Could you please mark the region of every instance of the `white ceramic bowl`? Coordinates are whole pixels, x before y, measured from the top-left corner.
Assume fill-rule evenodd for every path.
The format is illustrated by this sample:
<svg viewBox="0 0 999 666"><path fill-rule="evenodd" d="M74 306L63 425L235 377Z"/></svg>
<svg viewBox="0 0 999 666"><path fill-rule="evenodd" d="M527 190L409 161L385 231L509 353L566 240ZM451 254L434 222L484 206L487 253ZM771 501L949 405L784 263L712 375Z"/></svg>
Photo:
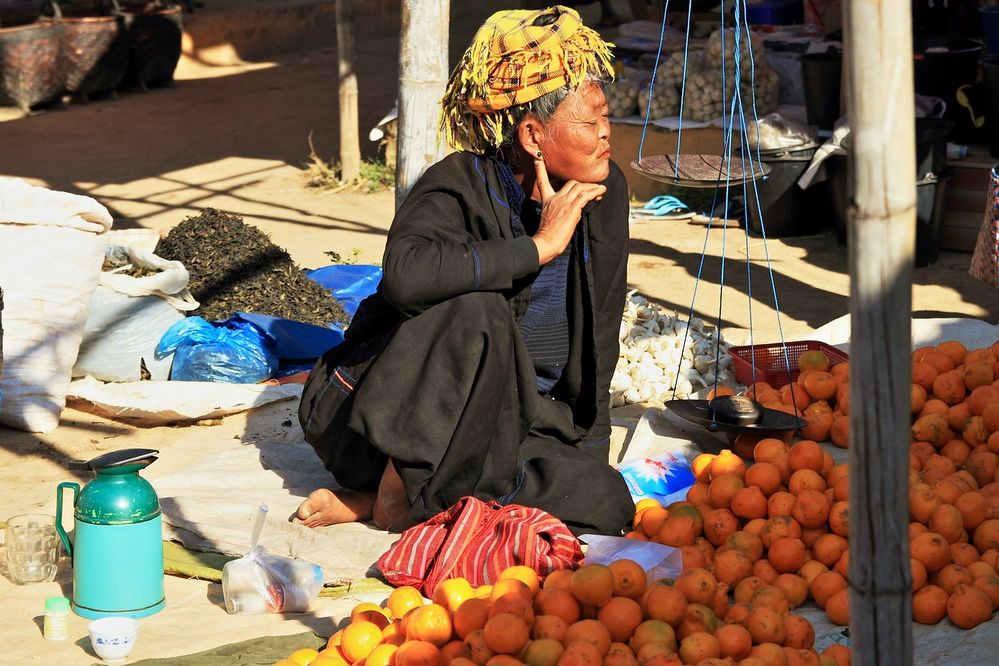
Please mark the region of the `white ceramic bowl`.
<svg viewBox="0 0 999 666"><path fill-rule="evenodd" d="M138 631L138 621L132 618L120 616L111 616L95 620L89 623L88 628L93 648L101 659L110 664L122 663L134 647Z"/></svg>

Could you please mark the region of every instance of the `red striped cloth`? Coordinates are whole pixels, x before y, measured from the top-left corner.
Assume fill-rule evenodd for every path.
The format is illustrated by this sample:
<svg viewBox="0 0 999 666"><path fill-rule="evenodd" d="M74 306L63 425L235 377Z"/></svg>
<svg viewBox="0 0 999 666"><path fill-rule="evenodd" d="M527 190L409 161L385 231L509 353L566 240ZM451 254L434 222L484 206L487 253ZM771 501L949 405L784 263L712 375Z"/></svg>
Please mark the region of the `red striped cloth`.
<svg viewBox="0 0 999 666"><path fill-rule="evenodd" d="M419 588L425 596L431 597L438 583L446 579L464 577L473 586L492 584L506 567L525 564L543 577L557 569L576 568L583 557L579 542L563 522L543 510L519 505L503 506L493 501L487 502L467 496L448 509L403 532L399 540L379 558L377 565L389 582L396 586L408 585Z"/></svg>

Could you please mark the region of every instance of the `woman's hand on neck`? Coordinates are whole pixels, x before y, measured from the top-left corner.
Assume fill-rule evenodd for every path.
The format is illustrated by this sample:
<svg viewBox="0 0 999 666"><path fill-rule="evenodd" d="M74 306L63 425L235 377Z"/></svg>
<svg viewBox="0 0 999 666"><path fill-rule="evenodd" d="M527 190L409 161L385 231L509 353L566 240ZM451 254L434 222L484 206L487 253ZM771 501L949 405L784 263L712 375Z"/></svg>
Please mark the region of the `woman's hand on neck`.
<svg viewBox="0 0 999 666"><path fill-rule="evenodd" d="M530 154L522 147L518 146L506 146L504 155L516 179L523 189L528 198L539 203L543 201L542 192L534 162L537 156ZM557 178L552 178L549 183L557 189L563 186L564 182Z"/></svg>

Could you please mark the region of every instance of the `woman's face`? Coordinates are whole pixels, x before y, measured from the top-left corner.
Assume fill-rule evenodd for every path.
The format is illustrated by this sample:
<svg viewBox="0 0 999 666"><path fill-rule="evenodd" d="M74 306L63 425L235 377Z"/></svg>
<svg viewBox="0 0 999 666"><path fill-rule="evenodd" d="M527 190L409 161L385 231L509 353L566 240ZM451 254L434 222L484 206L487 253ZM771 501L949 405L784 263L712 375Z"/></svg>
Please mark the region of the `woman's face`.
<svg viewBox="0 0 999 666"><path fill-rule="evenodd" d="M564 181L573 180L585 183L598 183L604 181L609 174L610 145L609 140L611 131L608 105L602 89L598 84L590 83L583 85L564 99L544 128L539 145L548 174L553 179Z"/></svg>

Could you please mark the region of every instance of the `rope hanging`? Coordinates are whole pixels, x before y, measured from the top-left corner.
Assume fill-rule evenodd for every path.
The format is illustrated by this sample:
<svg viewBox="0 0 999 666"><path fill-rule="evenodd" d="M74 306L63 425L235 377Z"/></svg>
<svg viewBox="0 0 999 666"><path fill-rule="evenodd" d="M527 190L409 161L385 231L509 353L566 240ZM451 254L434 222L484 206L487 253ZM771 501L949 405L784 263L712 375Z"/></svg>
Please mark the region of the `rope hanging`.
<svg viewBox="0 0 999 666"><path fill-rule="evenodd" d="M682 155L683 123L690 55L692 0L688 0L687 14L683 46L683 61L675 154L670 164L670 156L644 157L644 150L651 114L652 104L646 106L636 161L631 166L644 175L681 187L696 187L682 176L685 169L693 170L698 160L706 165L700 172L716 169L713 185L714 189L687 322L693 319L698 290L706 263L708 240L719 205L722 220L728 220L733 180L741 185L743 204L742 216L746 230L750 225L750 205L754 206L763 239L764 258L777 318L777 325L786 368L790 371L791 365L785 341L773 267L767 245L766 229L757 181L761 177L765 179L769 169L762 162L759 140L755 152L749 142L749 128L743 91L742 52L744 35L748 43L750 114L755 127L759 127L756 82L757 70L746 9L748 0L736 0L729 6L722 0L719 19L719 38L721 42L721 103L722 155L716 156ZM720 282L715 334L715 375L714 386L717 391L726 267L727 225L722 228L720 268ZM653 96L659 68L664 53L670 2L666 0L663 11L658 48L649 86L649 98ZM755 348L752 285L749 239L748 232L745 237L747 294L749 299L749 346ZM734 72L727 71L726 49L727 45L726 15L728 7L733 11L733 28ZM752 380L755 385L757 376L756 355L752 353ZM739 135L738 160L733 164L736 130ZM728 83L730 75L734 80L732 96L728 98ZM686 349L688 332L685 328L681 348ZM710 417L713 423L716 415L712 407ZM680 376L680 361L675 375ZM669 168L673 169L672 180L669 176ZM672 396L676 398L676 382Z"/></svg>

